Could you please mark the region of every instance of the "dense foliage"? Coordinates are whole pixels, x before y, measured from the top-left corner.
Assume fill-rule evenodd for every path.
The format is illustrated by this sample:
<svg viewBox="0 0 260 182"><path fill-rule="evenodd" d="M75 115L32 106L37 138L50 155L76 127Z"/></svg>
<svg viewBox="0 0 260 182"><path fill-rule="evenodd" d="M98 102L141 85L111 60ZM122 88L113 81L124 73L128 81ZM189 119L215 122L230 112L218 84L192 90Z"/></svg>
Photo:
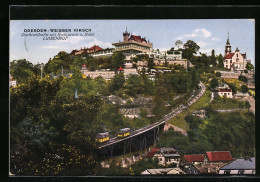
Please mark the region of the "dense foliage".
<svg viewBox="0 0 260 182"><path fill-rule="evenodd" d="M10 63L10 74L17 80L18 84L24 83L28 80L27 79L34 77L32 78L40 77L41 67L41 65L39 64L34 65L30 62L24 59L19 59L21 60L15 60L11 62Z"/></svg>
<svg viewBox="0 0 260 182"><path fill-rule="evenodd" d="M243 112L220 113L209 111L207 118L203 119L190 115L185 118L188 123L190 128L188 132L188 137L180 134L173 131L169 131L163 134L160 139L159 146L166 147L172 147L177 149L181 152L185 154L199 154L204 153L207 151L230 151L233 157L250 157L255 155L255 139L254 135L255 127L255 119L253 114L247 111Z"/></svg>
<svg viewBox="0 0 260 182"><path fill-rule="evenodd" d="M61 96L58 94L66 80L63 77L53 80L47 78L41 79L32 79L27 81L27 84L20 84L19 86L11 88L10 97L10 111L11 115L10 120L11 150L11 172L17 175L66 175L64 174L82 175L91 174L92 169L98 158L98 154L95 142L93 141L93 137L96 133L95 126L102 103L101 97L90 93L82 96L80 99L75 99L73 95ZM70 160L70 163L65 161L65 159ZM72 173L64 172L68 170ZM82 170L73 170L77 168Z"/></svg>
<svg viewBox="0 0 260 182"><path fill-rule="evenodd" d="M238 78L240 81L247 82L247 77L246 77L242 75L241 74Z"/></svg>

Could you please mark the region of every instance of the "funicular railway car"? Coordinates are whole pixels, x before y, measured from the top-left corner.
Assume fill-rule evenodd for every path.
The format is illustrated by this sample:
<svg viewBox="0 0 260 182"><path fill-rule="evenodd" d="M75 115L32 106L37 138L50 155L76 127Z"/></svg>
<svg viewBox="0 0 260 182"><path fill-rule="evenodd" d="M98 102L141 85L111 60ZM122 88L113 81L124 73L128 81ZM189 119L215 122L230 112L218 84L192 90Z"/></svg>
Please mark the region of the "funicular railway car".
<svg viewBox="0 0 260 182"><path fill-rule="evenodd" d="M124 129L120 129L117 136L119 137L117 138L122 138L130 135L130 128L122 128Z"/></svg>
<svg viewBox="0 0 260 182"><path fill-rule="evenodd" d="M96 136L96 140L98 143L102 143L108 141L109 139L109 132L104 132L106 133L100 133Z"/></svg>

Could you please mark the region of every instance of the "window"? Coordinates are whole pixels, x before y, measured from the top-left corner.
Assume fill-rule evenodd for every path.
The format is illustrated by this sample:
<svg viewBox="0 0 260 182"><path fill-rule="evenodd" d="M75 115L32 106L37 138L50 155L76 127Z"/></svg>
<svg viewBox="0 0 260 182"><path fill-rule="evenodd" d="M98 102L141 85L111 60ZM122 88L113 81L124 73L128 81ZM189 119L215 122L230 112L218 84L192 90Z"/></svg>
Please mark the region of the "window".
<svg viewBox="0 0 260 182"><path fill-rule="evenodd" d="M230 174L230 170L226 170L225 172L224 170L224 174Z"/></svg>
<svg viewBox="0 0 260 182"><path fill-rule="evenodd" d="M239 169L238 174L244 174L245 171L244 170L240 170Z"/></svg>
<svg viewBox="0 0 260 182"><path fill-rule="evenodd" d="M160 161L162 161L162 158L160 158Z"/></svg>

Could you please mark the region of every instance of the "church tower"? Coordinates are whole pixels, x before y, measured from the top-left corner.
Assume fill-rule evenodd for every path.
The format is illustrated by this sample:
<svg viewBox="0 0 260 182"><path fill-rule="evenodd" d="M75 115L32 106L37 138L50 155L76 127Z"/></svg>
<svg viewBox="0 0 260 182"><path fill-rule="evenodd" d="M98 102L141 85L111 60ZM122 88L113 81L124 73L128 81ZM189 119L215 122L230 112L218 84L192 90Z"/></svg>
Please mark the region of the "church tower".
<svg viewBox="0 0 260 182"><path fill-rule="evenodd" d="M231 53L231 46L229 40L229 34L228 32L228 37L225 47L225 52L224 56L229 55L227 54Z"/></svg>
<svg viewBox="0 0 260 182"><path fill-rule="evenodd" d="M127 33L127 28L126 26L126 30L123 34L123 41L126 42L128 41L130 33L128 31Z"/></svg>

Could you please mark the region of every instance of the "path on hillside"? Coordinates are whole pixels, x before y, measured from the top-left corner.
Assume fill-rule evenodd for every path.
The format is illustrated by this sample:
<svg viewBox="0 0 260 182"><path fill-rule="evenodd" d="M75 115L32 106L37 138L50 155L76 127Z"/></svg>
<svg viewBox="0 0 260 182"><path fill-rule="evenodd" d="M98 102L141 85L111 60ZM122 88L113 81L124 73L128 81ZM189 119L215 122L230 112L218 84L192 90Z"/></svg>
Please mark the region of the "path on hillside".
<svg viewBox="0 0 260 182"><path fill-rule="evenodd" d="M164 118L166 121L164 129L164 131L166 131L170 128L172 128L174 131L179 132L184 135L187 136L187 131L179 127L174 125L167 122L168 121L174 117L175 116L177 115L172 115L173 110L172 112L164 116ZM197 96L193 96L187 101L189 101L186 107L185 105L184 108L182 111L189 107L190 106L198 100L201 96L205 94L206 89L204 84L201 81L199 84L200 90L199 94Z"/></svg>
<svg viewBox="0 0 260 182"><path fill-rule="evenodd" d="M249 97L246 97L240 100L248 101L250 105L249 111L254 113L255 115L255 99L251 96L247 96Z"/></svg>
<svg viewBox="0 0 260 182"><path fill-rule="evenodd" d="M229 112L242 111L249 110L247 109L218 109L220 110L215 110L213 111L220 112Z"/></svg>

